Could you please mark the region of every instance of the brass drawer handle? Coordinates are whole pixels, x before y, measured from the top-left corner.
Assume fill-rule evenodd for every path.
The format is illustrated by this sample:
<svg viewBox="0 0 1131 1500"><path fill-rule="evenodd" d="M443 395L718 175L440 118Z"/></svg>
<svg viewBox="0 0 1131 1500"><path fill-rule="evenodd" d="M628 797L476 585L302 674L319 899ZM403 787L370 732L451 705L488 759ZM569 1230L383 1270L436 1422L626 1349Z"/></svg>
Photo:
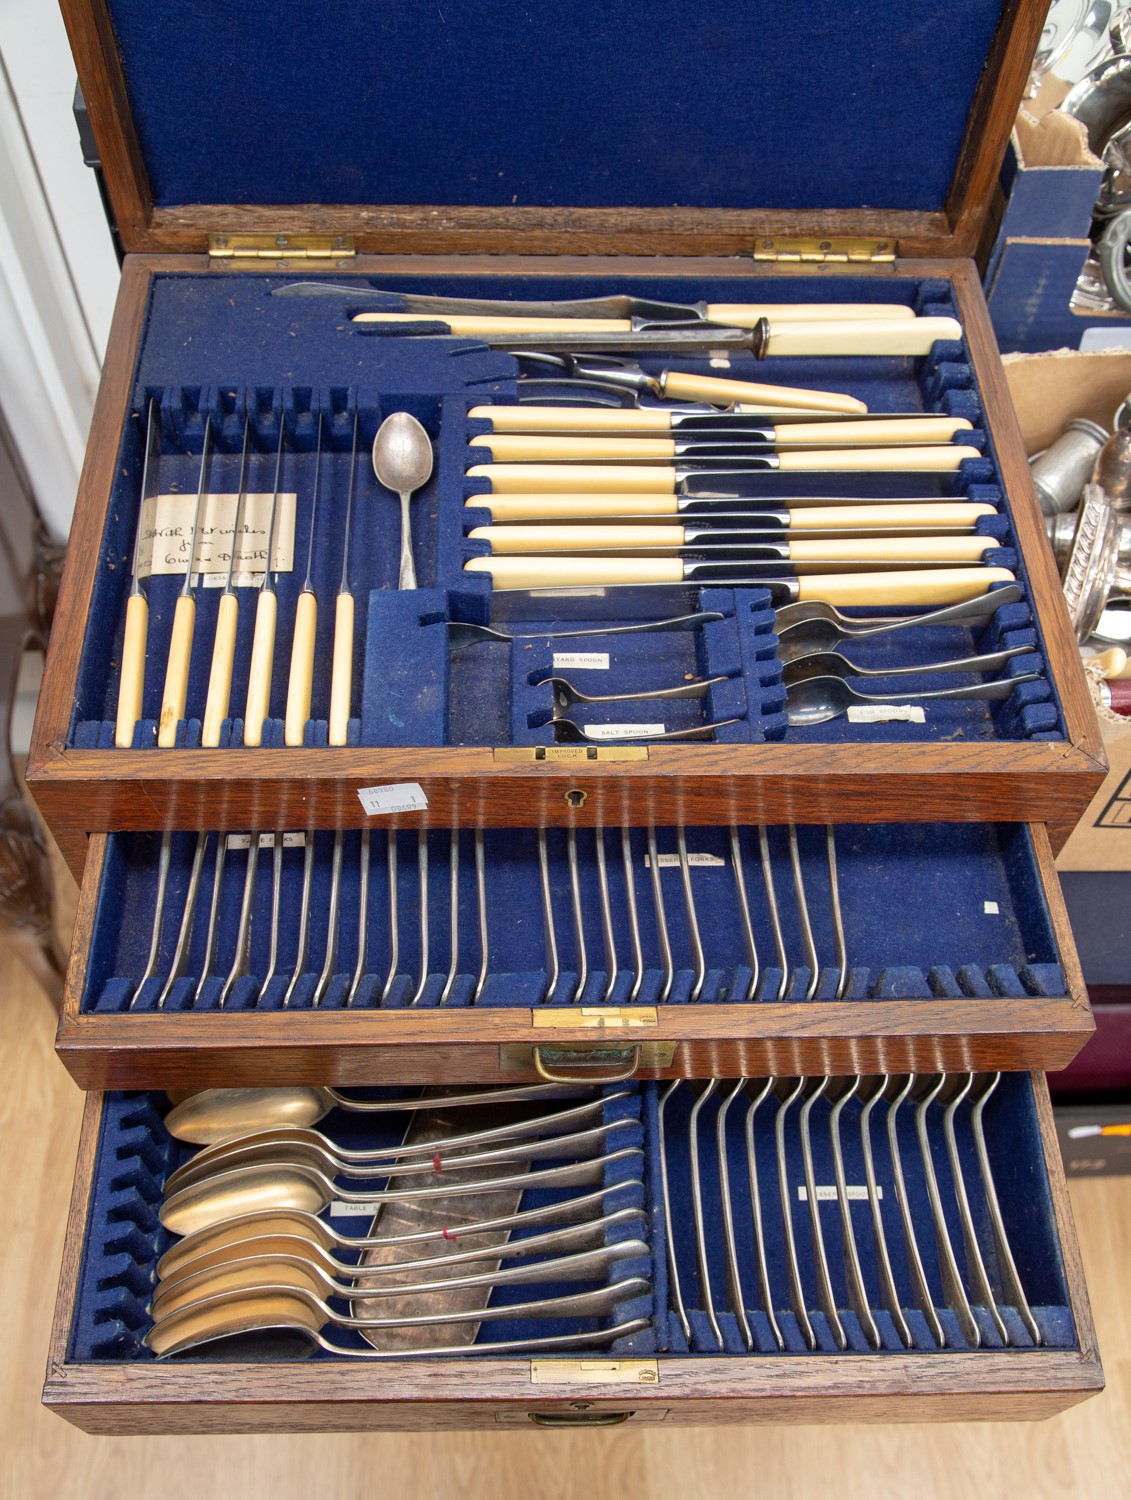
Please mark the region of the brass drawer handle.
<svg viewBox="0 0 1131 1500"><path fill-rule="evenodd" d="M570 1412L528 1412L529 1420L535 1425L548 1428L560 1428L586 1425L604 1427L623 1425L635 1415L635 1411L613 1412Z"/></svg>
<svg viewBox="0 0 1131 1500"><path fill-rule="evenodd" d="M615 1083L628 1080L635 1074L641 1063L642 1049L640 1043L629 1047L613 1049L601 1049L599 1063L587 1063L583 1060L587 1054L583 1052L562 1052L554 1049L553 1056L569 1058L575 1071L571 1072L555 1071L548 1067L543 1057L543 1046L533 1047L533 1060L536 1071L541 1078L552 1083ZM596 1071L605 1066L615 1066L618 1058L628 1058L628 1065L620 1071L610 1073Z"/></svg>

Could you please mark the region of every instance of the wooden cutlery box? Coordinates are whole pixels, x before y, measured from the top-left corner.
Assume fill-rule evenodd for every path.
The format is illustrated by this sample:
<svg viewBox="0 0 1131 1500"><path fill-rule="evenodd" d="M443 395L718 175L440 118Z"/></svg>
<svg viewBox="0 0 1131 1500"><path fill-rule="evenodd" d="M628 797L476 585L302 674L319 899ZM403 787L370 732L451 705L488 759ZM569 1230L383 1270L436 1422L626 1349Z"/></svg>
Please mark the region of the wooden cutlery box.
<svg viewBox="0 0 1131 1500"><path fill-rule="evenodd" d="M303 1083L363 1086L620 1078L639 1111L653 1300L648 1331L574 1361L492 1357L355 1367L333 1356L153 1359L141 1342L161 1235L154 1208L173 1158L155 1093L92 1094L86 1115L45 1399L82 1427L104 1432L1041 1417L1098 1389L1102 1380L1042 1075L1074 1056L1093 1028L1051 857L1103 777L1103 752L972 259L1044 14L1039 0L916 6L899 20L789 11L711 18L712 45L684 6L629 5L615 59L593 59L577 6L543 5L532 23L490 4L318 20L294 3L227 16L190 4L174 49L158 14L108 0L61 0L126 257L27 769L32 793L83 888L58 1051L84 1088L134 1091ZM352 320L371 288L485 298L556 300L622 292L679 302L875 302L959 320L963 335L921 357L771 358L714 353L711 374L849 392L872 410L962 417L979 455L948 476L816 476L808 494L984 500L998 512L978 528L1022 588L987 624L936 633L946 655L1025 648L1002 672L1022 679L1003 702L931 702L921 717L790 725L770 591L673 586L625 606L591 589L503 597L465 565L481 553L472 408L518 400L515 361L475 340L376 336ZM656 1079L998 1071L997 1183L1040 1310L1041 1340L864 1343L780 1347L679 1332L667 1300L667 1217L656 1203ZM171 748L157 746L162 683L184 566L145 577L149 621L142 707L128 748L114 739L151 406L158 439L156 492L174 497L164 540L182 544L208 441L210 492L235 493L249 432L248 493L269 497L282 438L282 493L295 496L277 576L279 633L261 745L244 740L255 596L241 601L227 717L207 749L201 723L221 589L200 586L186 707ZM715 616L701 628L600 638L613 689L717 677L706 699L664 705L664 731L718 723L712 743L557 743L544 678L559 667L552 631L697 612ZM393 410L411 411L432 438L434 473L412 503L418 591L397 589L398 507L366 461L378 424ZM330 663L348 496L355 485L350 565L357 620L346 744L329 743ZM308 542L319 611L310 713L297 746L284 733L288 654ZM352 289L330 298L279 298L279 288L320 277ZM904 672L922 658L896 634L869 660ZM451 623L497 628L526 638L452 646ZM784 475L767 475L758 493L785 498Z"/></svg>

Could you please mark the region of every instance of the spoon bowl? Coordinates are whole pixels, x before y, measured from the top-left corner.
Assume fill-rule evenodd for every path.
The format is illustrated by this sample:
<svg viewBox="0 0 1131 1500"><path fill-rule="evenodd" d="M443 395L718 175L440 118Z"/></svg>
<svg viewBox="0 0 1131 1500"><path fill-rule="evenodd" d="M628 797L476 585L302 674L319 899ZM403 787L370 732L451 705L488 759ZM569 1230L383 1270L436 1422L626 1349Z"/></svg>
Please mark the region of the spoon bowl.
<svg viewBox="0 0 1131 1500"><path fill-rule="evenodd" d="M432 474L434 458L431 440L421 423L407 411L392 412L382 423L375 436L372 451L372 463L378 481L387 489L398 494L401 505L401 550L398 588L402 590L416 589L417 583L412 553L410 503L413 493L427 483Z"/></svg>

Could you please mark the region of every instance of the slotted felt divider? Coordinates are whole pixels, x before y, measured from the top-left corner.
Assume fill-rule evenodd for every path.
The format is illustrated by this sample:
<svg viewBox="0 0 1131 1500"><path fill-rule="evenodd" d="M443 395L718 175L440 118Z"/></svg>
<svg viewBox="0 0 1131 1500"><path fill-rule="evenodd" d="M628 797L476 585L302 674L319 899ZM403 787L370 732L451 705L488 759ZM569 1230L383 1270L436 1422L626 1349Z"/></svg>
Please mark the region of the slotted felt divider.
<svg viewBox="0 0 1131 1500"><path fill-rule="evenodd" d="M756 829L738 833L742 890L737 883L728 828L688 828L686 884L675 829L657 829L658 903L645 829L630 831L630 890L619 829L604 834L609 919L617 966L611 987L596 836L590 829L576 833L579 943L566 830L545 832L557 977L552 985L536 830L485 830L486 979L480 992L479 898L473 830L457 836L457 954L451 948L452 841L446 830L425 835L424 883L418 834L370 835L365 962L358 968L362 833L342 834L338 927L330 925L335 834L314 833L305 944L301 920L308 845L283 849L276 913L275 849L259 848L251 894L248 970L224 992L236 959L249 856L247 848L226 849L218 897L215 882L217 835L207 837L181 976L171 981L197 848L197 834L174 834L154 975L142 984L154 931L162 835L111 835L97 902L82 1009L108 1012L225 1011L343 1008L526 1007L575 1003L763 1003L778 1000L932 1000L1063 995L1065 979L1028 829L1023 825L879 824L836 828L835 847L848 973L839 970L825 829L797 829L799 891L786 828L768 830L769 885ZM817 970L804 938L801 896L813 936ZM744 895L756 949L752 956L745 942ZM427 952L421 942L421 896L427 898ZM641 941L638 968L632 938L634 908ZM783 937L783 954L773 938L775 909ZM390 892L396 896L395 960Z"/></svg>

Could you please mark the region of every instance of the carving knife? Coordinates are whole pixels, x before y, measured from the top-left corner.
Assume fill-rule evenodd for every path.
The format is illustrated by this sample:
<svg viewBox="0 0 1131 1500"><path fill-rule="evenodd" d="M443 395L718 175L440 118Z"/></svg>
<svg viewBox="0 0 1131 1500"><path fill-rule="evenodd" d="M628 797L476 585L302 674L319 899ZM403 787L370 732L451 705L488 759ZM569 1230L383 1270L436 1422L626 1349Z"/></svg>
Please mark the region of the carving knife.
<svg viewBox="0 0 1131 1500"><path fill-rule="evenodd" d="M793 321L841 319L909 319L915 317L912 307L892 303L676 303L623 294L592 298L543 301L465 298L417 294L320 282L299 282L275 289L273 295L283 297L328 297L380 303L381 311L367 316L380 317L384 311L431 318L446 315L555 319L628 322L644 328L655 324L704 322L750 328L762 317Z"/></svg>
<svg viewBox="0 0 1131 1500"><path fill-rule="evenodd" d="M863 419L851 422L727 425L717 418L708 428L694 430L691 436L619 436L602 433L508 432L476 435L468 446L497 462L565 462L650 461L719 456L751 450L788 448L897 447L937 445L951 441L957 433L971 430L972 423L962 417L926 417L902 419Z"/></svg>
<svg viewBox="0 0 1131 1500"><path fill-rule="evenodd" d="M980 517L997 513L994 505L966 500L916 500L899 497L791 497L787 498L721 497L633 494L578 494L549 492L540 494L471 495L465 502L465 509L488 511L495 522L594 521L669 521L682 516L702 524L738 524L754 527L828 530L895 529L970 530Z"/></svg>
<svg viewBox="0 0 1131 1500"><path fill-rule="evenodd" d="M478 527L471 532L471 539L488 543L494 555L646 552L712 559L730 557L746 560L880 564L896 561L903 564L976 562L1000 545L996 539L974 534L955 534L910 536L869 534L850 538L798 537L744 528L723 530L682 526L564 526Z"/></svg>
<svg viewBox="0 0 1131 1500"><path fill-rule="evenodd" d="M768 589L775 606L798 601L820 600L839 606L892 607L957 604L983 595L996 583L1015 583L1014 575L1007 569L987 566L945 567L887 571L793 574L786 568L763 572L765 564L747 568L733 562L688 562L679 558L591 558L535 556L470 558L464 571L490 577L494 589L527 591L533 589L604 589L610 587L690 585Z"/></svg>
<svg viewBox="0 0 1131 1500"><path fill-rule="evenodd" d="M510 463L474 465L467 472L467 478L488 480L494 493L593 491L649 493L693 493L697 490L717 491L720 485L773 471L820 473L943 473L956 471L964 460L982 458L979 449L956 445L933 447L898 447L878 449L831 449L743 455L740 462L735 457L719 460L719 466L701 463L694 466L655 464Z"/></svg>

